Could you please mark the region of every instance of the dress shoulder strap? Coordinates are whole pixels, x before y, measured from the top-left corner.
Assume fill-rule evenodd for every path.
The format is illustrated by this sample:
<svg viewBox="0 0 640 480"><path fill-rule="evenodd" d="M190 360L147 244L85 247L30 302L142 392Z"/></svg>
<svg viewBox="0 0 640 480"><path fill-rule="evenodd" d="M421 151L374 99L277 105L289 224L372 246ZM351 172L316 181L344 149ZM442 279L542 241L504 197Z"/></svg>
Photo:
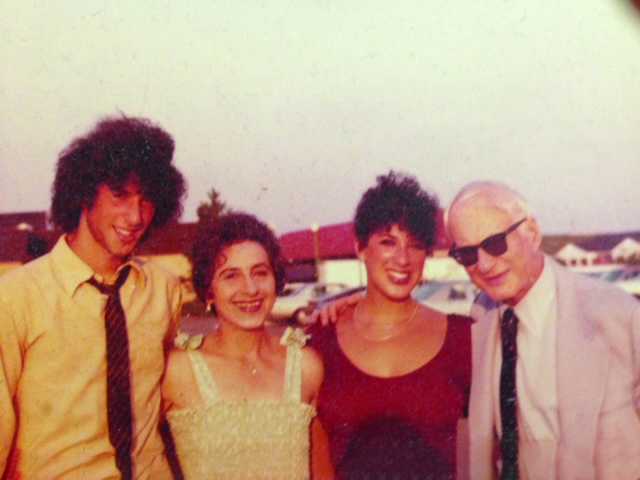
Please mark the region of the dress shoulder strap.
<svg viewBox="0 0 640 480"><path fill-rule="evenodd" d="M300 402L302 397L302 349L308 337L304 333L301 329L295 329L288 327L285 331L280 341L281 345L287 346L283 397L285 401L291 401Z"/></svg>
<svg viewBox="0 0 640 480"><path fill-rule="evenodd" d="M188 349L187 351L198 387L205 404L210 404L219 400L219 393L212 374L203 357L201 351Z"/></svg>

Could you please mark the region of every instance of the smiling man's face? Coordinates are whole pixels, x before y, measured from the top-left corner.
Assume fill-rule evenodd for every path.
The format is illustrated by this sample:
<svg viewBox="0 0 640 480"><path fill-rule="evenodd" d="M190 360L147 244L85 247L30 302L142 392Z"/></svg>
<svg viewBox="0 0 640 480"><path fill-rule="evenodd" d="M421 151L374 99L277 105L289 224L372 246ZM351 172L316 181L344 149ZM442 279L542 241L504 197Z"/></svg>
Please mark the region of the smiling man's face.
<svg viewBox="0 0 640 480"><path fill-rule="evenodd" d="M513 305L517 304L529 290L541 273L543 262L543 255L539 248L541 240L541 235L536 222L533 218L529 218L506 236L507 249L502 255L494 256L479 248L477 262L465 267L472 281L493 299ZM488 237L504 231L520 220L482 198L474 197L453 206L449 215L449 232L457 247L462 247L479 244Z"/></svg>
<svg viewBox="0 0 640 480"><path fill-rule="evenodd" d="M86 225L89 235L85 236L95 254L99 256L122 260L129 256L142 238L149 227L155 212L155 206L141 194L139 185L131 180L118 190L113 190L105 184L99 186L95 200L91 208L85 208L81 215L80 228Z"/></svg>

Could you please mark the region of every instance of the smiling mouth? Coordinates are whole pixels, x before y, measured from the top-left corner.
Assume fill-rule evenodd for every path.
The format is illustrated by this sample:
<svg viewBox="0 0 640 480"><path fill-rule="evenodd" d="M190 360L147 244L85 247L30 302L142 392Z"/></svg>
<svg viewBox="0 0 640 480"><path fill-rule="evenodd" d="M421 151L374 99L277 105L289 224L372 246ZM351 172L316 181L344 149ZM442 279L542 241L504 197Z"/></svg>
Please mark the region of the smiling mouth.
<svg viewBox="0 0 640 480"><path fill-rule="evenodd" d="M484 281L488 284L492 286L495 286L501 283L501 282L508 272L504 272L496 275L486 276L484 277Z"/></svg>
<svg viewBox="0 0 640 480"><path fill-rule="evenodd" d="M235 305L237 308L246 313L255 313L260 311L263 303L262 299L248 302L236 302Z"/></svg>
<svg viewBox="0 0 640 480"><path fill-rule="evenodd" d="M132 230L119 227L114 227L116 233L121 240L125 243L129 243L137 240L139 231L139 229Z"/></svg>
<svg viewBox="0 0 640 480"><path fill-rule="evenodd" d="M387 274L392 283L399 285L404 285L408 284L411 278L411 272L401 272L393 270L387 270Z"/></svg>

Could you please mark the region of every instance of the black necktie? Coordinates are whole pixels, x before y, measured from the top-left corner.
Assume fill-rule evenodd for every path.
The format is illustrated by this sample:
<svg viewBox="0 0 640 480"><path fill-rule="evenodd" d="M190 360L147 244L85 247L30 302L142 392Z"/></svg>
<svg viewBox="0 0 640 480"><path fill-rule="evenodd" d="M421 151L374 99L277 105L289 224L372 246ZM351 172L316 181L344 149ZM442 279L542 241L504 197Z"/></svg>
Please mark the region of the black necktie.
<svg viewBox="0 0 640 480"><path fill-rule="evenodd" d="M87 281L108 297L105 309L105 320L107 351L107 406L109 437L116 453L116 464L124 480L132 479L132 414L130 384L129 347L125 314L120 300L119 289L124 283L129 273L130 267L126 266L120 273L114 285L102 285L93 278Z"/></svg>
<svg viewBox="0 0 640 480"><path fill-rule="evenodd" d="M519 479L518 462L518 436L516 410L517 410L516 379L517 346L516 342L518 319L512 309L508 308L503 314L501 327L502 361L500 380L500 405L502 425L501 453L503 464L501 480L515 480Z"/></svg>

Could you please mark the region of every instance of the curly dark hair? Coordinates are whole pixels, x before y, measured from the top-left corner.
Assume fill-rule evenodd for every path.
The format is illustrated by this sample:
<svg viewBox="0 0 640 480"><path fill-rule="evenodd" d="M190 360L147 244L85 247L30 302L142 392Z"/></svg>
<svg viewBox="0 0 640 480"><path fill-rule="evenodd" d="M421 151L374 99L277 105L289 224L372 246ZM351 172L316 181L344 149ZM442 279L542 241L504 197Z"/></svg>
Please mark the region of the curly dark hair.
<svg viewBox="0 0 640 480"><path fill-rule="evenodd" d="M215 273L217 260L222 251L227 247L245 241L254 241L260 244L266 250L275 277L277 294L281 293L286 281L285 272L285 264L277 238L269 227L254 216L244 213L236 212L220 216L217 220L198 229L191 256L193 284L200 300L206 302L209 289Z"/></svg>
<svg viewBox="0 0 640 480"><path fill-rule="evenodd" d="M186 190L184 178L171 163L174 150L174 139L166 132L146 119L140 118L108 118L99 122L91 132L74 140L59 156L52 192L51 216L53 223L67 233L74 232L78 227L82 210L92 208L100 185L106 185L114 191L121 190L130 180L138 183L142 193L156 208L151 227L157 228L180 216L182 209L181 202Z"/></svg>
<svg viewBox="0 0 640 480"><path fill-rule="evenodd" d="M365 248L372 234L389 228L393 225L397 225L420 241L426 250L430 252L435 244L437 229L437 215L439 208L439 203L436 196L432 196L422 189L414 177L392 171L385 175L377 176L377 185L368 189L363 195L357 207L354 220L355 232L359 247Z"/></svg>

